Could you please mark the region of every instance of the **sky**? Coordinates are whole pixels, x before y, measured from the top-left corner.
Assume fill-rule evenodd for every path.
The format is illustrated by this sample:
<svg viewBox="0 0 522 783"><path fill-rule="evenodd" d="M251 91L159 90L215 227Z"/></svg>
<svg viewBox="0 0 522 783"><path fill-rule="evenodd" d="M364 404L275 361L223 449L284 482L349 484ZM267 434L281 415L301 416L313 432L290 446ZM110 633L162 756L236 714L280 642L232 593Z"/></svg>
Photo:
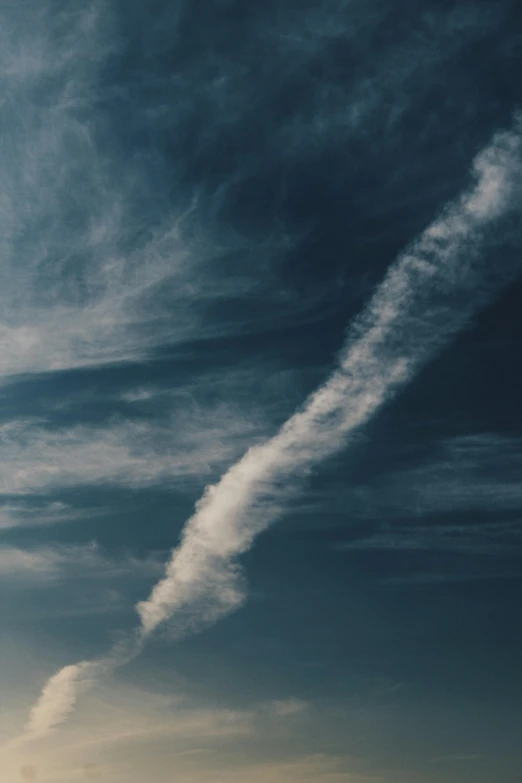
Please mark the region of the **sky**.
<svg viewBox="0 0 522 783"><path fill-rule="evenodd" d="M515 0L266 0L4 0L0 7L0 769L2 781L149 783L520 783L522 601L522 370L519 360L522 338L522 10Z"/></svg>

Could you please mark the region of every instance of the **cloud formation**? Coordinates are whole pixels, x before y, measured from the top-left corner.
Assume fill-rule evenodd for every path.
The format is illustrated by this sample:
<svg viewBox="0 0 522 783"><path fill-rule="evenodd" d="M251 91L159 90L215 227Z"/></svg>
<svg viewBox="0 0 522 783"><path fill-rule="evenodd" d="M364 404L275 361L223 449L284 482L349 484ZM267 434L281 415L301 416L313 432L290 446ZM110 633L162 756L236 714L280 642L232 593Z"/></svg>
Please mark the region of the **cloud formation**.
<svg viewBox="0 0 522 783"><path fill-rule="evenodd" d="M92 0L78 9L44 2L29 27L19 24L16 11L3 14L0 38L3 92L0 113L5 129L0 147L2 186L0 217L2 268L0 272L0 378L3 384L11 376L46 373L147 358L159 346L211 335L206 310L234 297L249 296L254 284L244 272L225 273L225 261L230 254L241 253L245 259L271 254L279 240L268 238L254 249L248 239L203 225L198 210L197 188L177 188L176 207L160 193L154 177L154 163L144 151L128 150L121 157L114 149L122 143L115 137L105 105L115 98L104 84L104 67L121 53L121 42L109 4ZM219 288L209 269L222 261ZM211 329L214 337L220 328L214 319ZM236 328L223 322L224 333Z"/></svg>
<svg viewBox="0 0 522 783"><path fill-rule="evenodd" d="M522 466L522 439L514 435L509 436L491 432L477 432L436 440L422 457L416 452L413 459L398 469L393 460L389 469L363 483L354 486L340 485L337 481L318 492L317 503L310 506L314 514L333 495L339 498L340 505L351 508L353 517L370 520L391 519L400 528L401 520L408 519L408 529L415 529L414 520L428 519L429 528L434 531L437 527L436 519L445 514L487 514L490 520L492 514L515 517L522 512L522 488L520 481ZM496 524L501 531L503 523L499 521Z"/></svg>
<svg viewBox="0 0 522 783"><path fill-rule="evenodd" d="M498 134L474 162L475 185L442 213L392 266L360 318L355 322L337 369L270 441L252 448L213 486L208 488L182 533L182 540L168 564L165 577L156 585L148 599L137 605L144 637L180 609L212 597L211 620L239 605L243 596L237 585L235 557L248 549L256 535L270 525L277 513L264 500L291 486L297 476L307 472L315 463L337 452L347 441L351 433L367 421L413 374L467 323L472 314L512 278L516 271L509 263L496 279L489 279L487 260L480 257L480 239L485 227L511 208L519 208L520 196L517 186L521 170L521 140L517 125L514 131ZM205 620L209 619L209 608L205 608Z"/></svg>
<svg viewBox="0 0 522 783"><path fill-rule="evenodd" d="M522 466L522 441L519 437L507 436L487 432L444 439L435 445L432 453L423 463L389 477L382 489L383 500L392 509L410 509L412 514L435 513L450 511L522 511L522 487L519 479Z"/></svg>
<svg viewBox="0 0 522 783"><path fill-rule="evenodd" d="M2 770L16 780L20 766L29 764L38 771L38 779L67 780L77 776L84 780L86 771L98 772L100 777L140 781L151 775L158 781L172 780L172 768L179 778L225 780L227 775L248 781L261 779L294 780L292 772L303 779L324 780L321 773L339 768L339 775L344 760L329 756L311 758L302 750L302 732L313 733L324 720L331 717L329 709L290 698L269 702L253 700L240 707L211 701L206 703L183 691L173 695L146 690L124 680L111 680L104 688L95 688L85 693L76 721L64 727L64 735L47 742L37 742L32 747L12 748L2 759ZM72 680L78 673L68 672Z"/></svg>
<svg viewBox="0 0 522 783"><path fill-rule="evenodd" d="M423 85L434 63L482 37L502 20L503 12L466 3L450 13L423 15L410 40L380 44L380 65L357 54L351 86L337 76L330 85L314 75L331 48L345 44L368 52L391 11L342 0L317 7L282 10L278 26L262 8L245 33L208 53L202 46L177 61L176 78L166 87L164 74L153 73L159 93L159 106L141 95L138 112L133 104L132 85L111 82L106 73L125 47L111 3L96 0L73 7L62 3L42 3L30 27L24 27L14 6L3 15L0 62L5 86L0 110L5 127L0 150L2 189L0 224L3 263L0 272L0 379L146 359L160 347L233 332L246 322L258 329L309 311L310 299L266 284L275 260L304 229L281 220L277 228L266 226L255 240L216 219L228 193L279 156L293 162L328 140L344 144L355 130L368 131L363 118L376 111L378 127L389 124L407 108L409 96ZM182 3L158 11L157 35L165 24L169 38L186 35L187 5ZM215 156L225 168L215 180L186 186L186 166L201 174L201 151ZM152 137L151 149L135 148L131 131L112 124L111 105L125 124L132 104L132 130ZM169 189L157 172L167 162L160 156L167 136L177 159L168 172ZM280 117L272 107L285 104L293 91L300 93L304 105ZM223 156L222 148L238 148L237 135L252 136L252 146L243 154ZM226 316L223 304L241 300L243 316ZM256 108L267 121L252 129L251 114ZM151 66L154 59L148 38L142 42ZM197 145L188 144L194 124L198 124ZM261 64L261 90L251 89ZM284 303L284 307L259 307L260 298L265 304ZM175 111L162 104L175 96ZM215 8L218 23L223 11ZM229 263L235 255L242 263Z"/></svg>
<svg viewBox="0 0 522 783"><path fill-rule="evenodd" d="M507 260L504 268L492 271L482 249L485 232L497 220L515 213L520 207L521 138L518 118L512 131L497 134L487 148L476 158L473 169L474 184L433 222L392 265L361 316L353 324L335 372L282 427L272 439L253 447L223 475L217 485L208 487L184 529L179 546L173 552L163 576L146 600L136 605L140 620L139 636L144 640L161 624L180 613L185 615L181 630L196 629L235 609L245 600L236 559L251 546L255 536L267 528L280 513L280 504L314 465L340 450L354 433L465 325L469 319L520 271L520 265ZM60 672L44 688L46 708L37 710L39 732L53 729L71 711L76 679L68 668L66 695L63 699Z"/></svg>
<svg viewBox="0 0 522 783"><path fill-rule="evenodd" d="M75 706L80 686L88 684L90 678L98 667L93 663L85 661L64 667L48 681L43 689L39 699L31 710L26 728L26 738L31 739L37 739L46 734L55 726L64 721L73 710Z"/></svg>
<svg viewBox="0 0 522 783"><path fill-rule="evenodd" d="M49 583L81 576L81 578L94 577L106 579L130 574L156 576L161 564L153 558L139 559L129 555L113 558L104 553L95 542L85 545L58 545L33 548L24 548L13 546L0 546L0 577L24 583Z"/></svg>
<svg viewBox="0 0 522 783"><path fill-rule="evenodd" d="M0 531L4 531L14 529L26 527L37 527L47 525L60 524L73 519L77 519L81 513L62 502L56 501L30 506L24 503L6 503L0 507Z"/></svg>
<svg viewBox="0 0 522 783"><path fill-rule="evenodd" d="M132 487L143 487L160 484L171 484L177 480L211 475L215 470L237 456L246 443L263 435L266 424L258 410L249 416L237 405L220 404L199 407L187 393L173 414L156 422L118 418L97 426L49 427L46 421L12 420L0 426L0 462L1 468L0 495L26 495L70 486L104 484L113 484Z"/></svg>

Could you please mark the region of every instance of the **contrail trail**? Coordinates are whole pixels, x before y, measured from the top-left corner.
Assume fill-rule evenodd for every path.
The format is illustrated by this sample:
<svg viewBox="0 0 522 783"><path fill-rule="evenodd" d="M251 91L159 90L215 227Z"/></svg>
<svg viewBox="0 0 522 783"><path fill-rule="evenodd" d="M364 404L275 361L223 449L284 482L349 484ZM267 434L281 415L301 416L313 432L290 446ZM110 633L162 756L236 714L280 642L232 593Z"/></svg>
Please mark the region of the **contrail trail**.
<svg viewBox="0 0 522 783"><path fill-rule="evenodd" d="M474 162L476 186L449 207L393 265L354 327L333 374L307 401L302 410L293 415L273 438L249 450L221 479L217 485L208 488L185 527L179 547L173 552L164 577L154 588L148 599L137 606L144 638L182 607L203 603L207 620L232 608L243 599L237 584L234 558L249 548L254 537L271 523L278 510L267 507L267 497L324 458L340 450L350 433L360 426L467 322L471 315L512 275L503 269L496 282L488 279L472 243L484 225L506 212L520 168L521 137L514 132L498 134Z"/></svg>
<svg viewBox="0 0 522 783"><path fill-rule="evenodd" d="M489 145L476 157L473 166L474 185L453 203L413 242L391 267L360 317L352 326L336 370L270 440L253 447L225 473L215 486L208 487L182 532L181 541L167 563L164 577L157 583L147 599L136 606L141 623L125 650L113 650L105 661L77 664L61 670L47 682L21 738L44 734L66 719L74 707L77 689L92 676L92 667L113 668L136 656L147 638L159 624L175 616L180 618L180 634L200 628L239 606L244 599L236 558L249 549L255 537L272 523L279 513L281 501L299 485L299 479L317 463L340 450L355 431L365 423L469 322L470 318L521 271L522 262L506 261L501 268L493 268L483 251L485 232L495 221L513 214L521 208L522 170L522 120L517 115L513 130L496 134Z"/></svg>

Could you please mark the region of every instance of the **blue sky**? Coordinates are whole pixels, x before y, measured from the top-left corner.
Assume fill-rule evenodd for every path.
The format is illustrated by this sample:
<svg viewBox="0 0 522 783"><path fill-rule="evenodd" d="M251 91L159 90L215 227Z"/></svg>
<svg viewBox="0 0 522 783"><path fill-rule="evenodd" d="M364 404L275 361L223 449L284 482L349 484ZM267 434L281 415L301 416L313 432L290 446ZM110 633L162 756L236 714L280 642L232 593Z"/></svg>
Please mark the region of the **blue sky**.
<svg viewBox="0 0 522 783"><path fill-rule="evenodd" d="M0 173L0 382L1 770L5 780L218 783L518 783L520 772L522 485L521 391L522 177L521 13L516 1L340 0L240 3L235 0L25 0L0 9Z"/></svg>

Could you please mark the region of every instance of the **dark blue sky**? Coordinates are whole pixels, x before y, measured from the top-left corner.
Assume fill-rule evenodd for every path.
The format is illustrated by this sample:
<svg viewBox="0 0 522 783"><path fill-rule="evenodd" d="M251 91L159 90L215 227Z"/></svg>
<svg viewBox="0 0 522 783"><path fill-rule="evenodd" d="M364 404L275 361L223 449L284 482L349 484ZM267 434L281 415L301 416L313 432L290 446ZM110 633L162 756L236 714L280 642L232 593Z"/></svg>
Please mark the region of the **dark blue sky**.
<svg viewBox="0 0 522 783"><path fill-rule="evenodd" d="M522 444L522 314L522 12L516 0L348 0L239 2L235 0L27 0L0 7L0 391L1 759L6 780L206 783L520 783L521 756Z"/></svg>

